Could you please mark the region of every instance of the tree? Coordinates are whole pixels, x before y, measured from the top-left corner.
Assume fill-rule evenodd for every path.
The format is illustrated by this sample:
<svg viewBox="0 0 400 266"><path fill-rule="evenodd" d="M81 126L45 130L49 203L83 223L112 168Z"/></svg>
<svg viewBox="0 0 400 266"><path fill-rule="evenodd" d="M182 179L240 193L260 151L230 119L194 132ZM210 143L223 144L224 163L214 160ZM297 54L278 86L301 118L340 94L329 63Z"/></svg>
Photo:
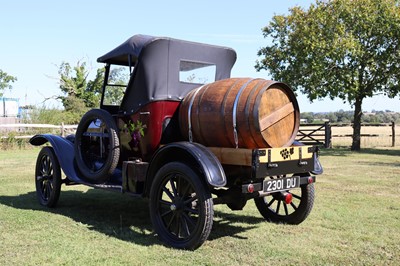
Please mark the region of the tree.
<svg viewBox="0 0 400 266"><path fill-rule="evenodd" d="M60 87L61 91L67 95L57 97L62 100L63 105L66 111L76 111L77 106L82 107L78 109L81 109L83 107L92 108L98 106L100 101L101 93L101 89L103 84L104 76L104 69L98 69L95 76L94 80L88 80L89 72L86 67L86 63L78 61L75 67L72 68L69 63L63 62L60 66L58 72L60 76Z"/></svg>
<svg viewBox="0 0 400 266"><path fill-rule="evenodd" d="M329 122L334 123L338 121L338 119L336 115L334 113L330 112L327 114L326 115L326 119L330 120L329 121Z"/></svg>
<svg viewBox="0 0 400 266"><path fill-rule="evenodd" d="M292 85L295 90L299 90L308 95L310 100L328 97L332 99L338 97L354 106L354 119L352 150L360 150L360 137L363 100L376 94L384 94L392 98L397 96L400 92L400 0L342 0L318 1L307 10L297 7L292 8L288 16L278 15L274 16L271 22L263 30L264 37L272 37L272 44L258 51L258 56L263 57L256 62L256 70L267 69L274 79L285 81Z"/></svg>
<svg viewBox="0 0 400 266"><path fill-rule="evenodd" d="M5 72L0 69L0 97L4 96L3 95L3 91L8 88L10 90L12 89L12 85L10 83L17 81L17 78L9 75Z"/></svg>
<svg viewBox="0 0 400 266"><path fill-rule="evenodd" d="M63 105L66 111L72 111L76 112L78 108L80 113L87 111L88 108L93 108L98 106L100 102L103 84L104 84L104 68L97 69L96 74L93 80L89 80L89 70L87 70L86 63L78 61L75 67L72 68L69 63L63 62L62 63L59 68L59 72L60 88L65 95L57 97L62 100ZM122 67L115 67L110 70L108 78L108 84L112 84L113 86L107 88L105 98L108 104L116 104L120 103L125 91L126 86L129 80L130 75L126 71L129 69Z"/></svg>

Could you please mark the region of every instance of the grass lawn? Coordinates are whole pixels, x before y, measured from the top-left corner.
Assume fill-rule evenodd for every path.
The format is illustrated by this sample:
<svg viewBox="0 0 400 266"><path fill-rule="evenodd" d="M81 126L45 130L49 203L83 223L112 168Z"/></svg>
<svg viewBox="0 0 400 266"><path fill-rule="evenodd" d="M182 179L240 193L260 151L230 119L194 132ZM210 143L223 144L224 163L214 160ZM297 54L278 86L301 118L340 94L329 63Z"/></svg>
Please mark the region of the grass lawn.
<svg viewBox="0 0 400 266"><path fill-rule="evenodd" d="M299 226L281 225L264 222L251 200L243 210L234 212L221 205L215 206L214 226L208 241L196 251L186 251L176 250L163 246L154 234L150 221L147 201L116 193L92 189L82 186L63 186L59 203L56 209L47 209L40 206L36 199L33 174L38 149L0 151L0 265L208 265L395 265L400 264L400 149L374 148L357 153L342 149L322 150L321 159L325 171L323 175L317 177L315 204L310 216Z"/></svg>

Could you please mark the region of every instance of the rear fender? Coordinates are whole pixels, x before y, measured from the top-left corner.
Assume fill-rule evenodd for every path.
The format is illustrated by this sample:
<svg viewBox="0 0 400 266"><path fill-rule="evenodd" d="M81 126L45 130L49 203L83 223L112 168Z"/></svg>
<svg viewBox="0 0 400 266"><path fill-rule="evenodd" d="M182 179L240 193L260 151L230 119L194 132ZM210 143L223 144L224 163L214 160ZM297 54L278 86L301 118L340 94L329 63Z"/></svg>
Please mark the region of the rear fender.
<svg viewBox="0 0 400 266"><path fill-rule="evenodd" d="M317 152L315 152L314 155L315 160L314 161L314 170L310 172L313 174L318 175L319 175L323 173L323 168L319 160L319 158L317 154Z"/></svg>
<svg viewBox="0 0 400 266"><path fill-rule="evenodd" d="M34 135L29 141L33 146L39 146L49 142L53 148L58 160L61 167L63 171L70 181L85 184L86 182L79 177L79 172L76 167L74 159L75 158L74 143L62 137L56 135L46 134Z"/></svg>
<svg viewBox="0 0 400 266"><path fill-rule="evenodd" d="M221 187L225 186L227 182L225 174L221 164L212 152L204 146L198 143L182 142L176 142L164 146L157 151L150 162L149 169L147 173L146 184L146 191L147 193L150 189L152 181L158 170L165 164L175 161L179 161L192 164L194 166L198 167L203 174L204 174L205 180L208 184L214 187Z"/></svg>
<svg viewBox="0 0 400 266"><path fill-rule="evenodd" d="M315 175L319 175L323 173L323 168L319 160L319 156L318 155L319 151L319 147L317 146L316 145L316 149L313 156L314 156L314 170L310 172ZM298 141L294 141L292 145L295 146L305 146L304 144Z"/></svg>

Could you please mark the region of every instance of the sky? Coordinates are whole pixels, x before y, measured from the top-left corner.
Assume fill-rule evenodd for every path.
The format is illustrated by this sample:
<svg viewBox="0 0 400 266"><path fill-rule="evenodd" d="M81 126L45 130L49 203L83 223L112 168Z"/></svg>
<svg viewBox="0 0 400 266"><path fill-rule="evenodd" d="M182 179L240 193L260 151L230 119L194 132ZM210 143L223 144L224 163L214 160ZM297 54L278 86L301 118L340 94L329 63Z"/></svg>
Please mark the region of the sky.
<svg viewBox="0 0 400 266"><path fill-rule="evenodd" d="M268 24L274 15L288 14L289 7L300 6L307 8L315 0L263 0L231 1L221 0L183 1L179 0L161 1L156 0L150 1L118 0L111 1L43 0L30 1L22 0L2 0L0 6L0 69L17 78L17 82L12 84L13 90L5 92L4 97L20 98L20 105L30 104L42 107L44 99L61 94L58 82L58 67L64 61L74 65L79 61L88 61L93 76L102 65L96 62L97 58L111 50L135 34L143 34L168 37L230 47L237 51L237 61L232 71L231 77L247 77L271 79L266 71L257 72L254 67L257 58L257 51L270 43L262 36L262 28ZM305 95L299 94L298 99L301 112L324 112L354 109L340 100L332 101L328 99L318 100L310 103ZM400 98L391 99L381 96L366 99L363 105L363 111L382 110L390 110L400 112ZM46 102L46 107L61 107L59 102L51 100Z"/></svg>

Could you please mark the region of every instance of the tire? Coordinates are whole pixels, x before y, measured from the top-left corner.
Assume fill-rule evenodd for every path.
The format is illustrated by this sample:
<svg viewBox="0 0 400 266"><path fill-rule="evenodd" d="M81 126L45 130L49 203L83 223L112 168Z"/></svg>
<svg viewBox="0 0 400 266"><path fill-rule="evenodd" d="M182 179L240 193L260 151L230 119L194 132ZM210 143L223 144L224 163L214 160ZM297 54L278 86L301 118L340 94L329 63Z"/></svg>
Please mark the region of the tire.
<svg viewBox="0 0 400 266"><path fill-rule="evenodd" d="M204 178L185 164L178 162L173 162L165 165L158 171L152 184L150 191L150 200L149 204L151 220L155 231L160 239L167 245L175 248L193 250L202 245L208 237L212 228L213 220L213 202L210 191L204 182Z"/></svg>
<svg viewBox="0 0 400 266"><path fill-rule="evenodd" d="M74 144L75 150L75 157L78 168L84 177L90 181L96 183L101 183L107 181L114 171L118 163L120 154L119 139L117 133L117 126L111 114L104 110L98 109L92 109L83 116L78 126L75 136Z"/></svg>
<svg viewBox="0 0 400 266"><path fill-rule="evenodd" d="M41 149L37 158L35 172L35 179L36 193L39 203L43 206L49 207L50 208L55 207L59 199L61 188L61 171L59 163L57 158L52 147L45 147Z"/></svg>
<svg viewBox="0 0 400 266"><path fill-rule="evenodd" d="M254 199L256 206L260 213L267 221L276 223L293 224L299 224L305 220L311 211L313 206L315 194L314 184L308 184L300 187L291 191L277 192L267 196ZM294 198L290 204L286 204L283 197L284 193L291 193Z"/></svg>

